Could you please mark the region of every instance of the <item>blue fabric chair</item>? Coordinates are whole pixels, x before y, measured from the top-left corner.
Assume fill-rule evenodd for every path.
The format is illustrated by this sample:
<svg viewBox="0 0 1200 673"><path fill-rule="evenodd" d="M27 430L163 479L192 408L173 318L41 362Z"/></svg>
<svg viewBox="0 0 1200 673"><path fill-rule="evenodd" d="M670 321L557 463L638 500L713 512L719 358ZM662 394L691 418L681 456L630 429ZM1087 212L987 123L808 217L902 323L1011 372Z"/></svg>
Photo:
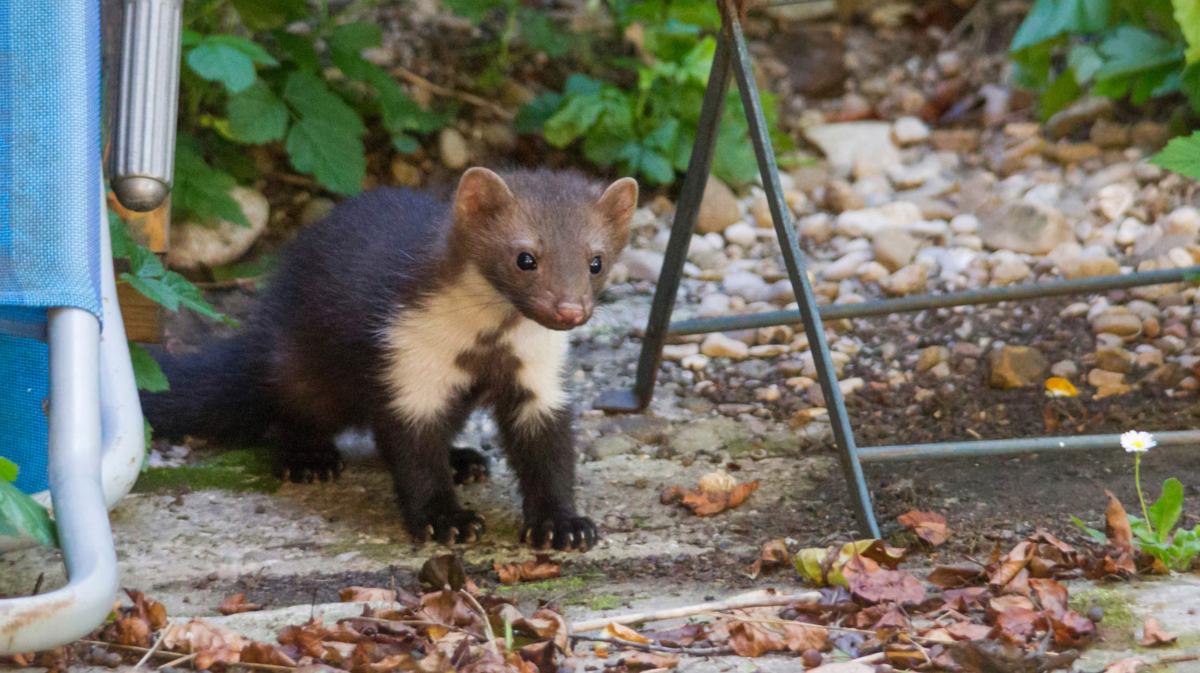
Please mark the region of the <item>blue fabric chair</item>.
<svg viewBox="0 0 1200 673"><path fill-rule="evenodd" d="M144 449L143 425L114 285L101 168L101 103L99 2L31 2L0 0L0 455L16 462L21 470L17 486L53 508L69 582L66 586L35 596L0 600L0 654L41 650L75 640L98 626L110 611L117 589L117 565L106 509L127 493L138 473ZM30 540L0 537L0 552L30 545Z"/></svg>

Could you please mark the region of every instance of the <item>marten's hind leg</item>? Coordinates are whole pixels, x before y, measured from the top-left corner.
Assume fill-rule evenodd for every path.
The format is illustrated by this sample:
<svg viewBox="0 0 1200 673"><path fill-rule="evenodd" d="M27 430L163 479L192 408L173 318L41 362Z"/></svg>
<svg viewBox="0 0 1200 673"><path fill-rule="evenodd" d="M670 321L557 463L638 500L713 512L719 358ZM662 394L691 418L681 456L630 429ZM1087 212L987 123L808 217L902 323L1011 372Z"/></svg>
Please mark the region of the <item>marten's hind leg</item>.
<svg viewBox="0 0 1200 673"><path fill-rule="evenodd" d="M490 475L489 462L486 456L479 451L473 449L453 446L450 450L449 461L454 474L453 480L456 485L486 481Z"/></svg>
<svg viewBox="0 0 1200 673"><path fill-rule="evenodd" d="M274 450L275 472L279 478L298 483L310 483L316 481L329 481L337 478L343 470L344 462L333 441L334 436L332 432L307 424L285 422L280 424L277 440Z"/></svg>

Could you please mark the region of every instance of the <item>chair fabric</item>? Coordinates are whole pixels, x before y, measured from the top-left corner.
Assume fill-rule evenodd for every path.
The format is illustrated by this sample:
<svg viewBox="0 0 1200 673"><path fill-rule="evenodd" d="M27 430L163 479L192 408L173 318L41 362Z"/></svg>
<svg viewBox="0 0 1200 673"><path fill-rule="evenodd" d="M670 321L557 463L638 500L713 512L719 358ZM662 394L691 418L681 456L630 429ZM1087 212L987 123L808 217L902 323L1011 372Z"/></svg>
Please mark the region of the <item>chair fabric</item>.
<svg viewBox="0 0 1200 673"><path fill-rule="evenodd" d="M14 461L22 468L16 486L31 493L47 489L47 417L43 405L48 396L48 349L40 337L44 334L47 308L76 307L101 316L99 269L101 199L95 186L100 182L100 31L98 2L29 2L25 0L0 0L0 455Z"/></svg>

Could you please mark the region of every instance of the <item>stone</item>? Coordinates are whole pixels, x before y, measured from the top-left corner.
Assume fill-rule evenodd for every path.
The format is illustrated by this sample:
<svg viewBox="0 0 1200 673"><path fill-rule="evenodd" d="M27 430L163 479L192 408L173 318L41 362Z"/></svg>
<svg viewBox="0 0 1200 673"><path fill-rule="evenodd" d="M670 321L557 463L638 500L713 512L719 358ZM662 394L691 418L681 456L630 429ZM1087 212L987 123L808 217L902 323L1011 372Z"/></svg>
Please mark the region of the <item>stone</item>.
<svg viewBox="0 0 1200 673"><path fill-rule="evenodd" d="M873 261L869 261L858 268L857 275L860 280L867 283L877 283L881 282L889 276L889 269L879 262Z"/></svg>
<svg viewBox="0 0 1200 673"><path fill-rule="evenodd" d="M680 362L681 366L690 371L702 371L706 369L710 362L710 357L697 353L683 357Z"/></svg>
<svg viewBox="0 0 1200 673"><path fill-rule="evenodd" d="M1019 201L1002 208L999 212L983 221L980 235L985 244L992 248L1030 254L1043 255L1054 249L1057 245L1074 240L1074 233L1063 214L1057 209L1047 204L1025 201Z"/></svg>
<svg viewBox="0 0 1200 673"><path fill-rule="evenodd" d="M308 226L317 222L325 218L335 208L335 203L330 199L318 197L309 200L304 206L299 216L299 221L302 226Z"/></svg>
<svg viewBox="0 0 1200 673"><path fill-rule="evenodd" d="M978 218L973 214L965 213L955 215L950 221L949 224L951 231L957 234L974 234L979 230L980 224Z"/></svg>
<svg viewBox="0 0 1200 673"><path fill-rule="evenodd" d="M855 250L847 253L823 269L822 276L826 279L832 281L842 281L855 276L862 265L871 259L871 253L863 250Z"/></svg>
<svg viewBox="0 0 1200 673"><path fill-rule="evenodd" d="M413 164L407 161L402 156L398 155L392 159L390 166L390 170L393 183L398 186L409 187L415 187L420 185L422 176L419 168Z"/></svg>
<svg viewBox="0 0 1200 673"><path fill-rule="evenodd" d="M934 148L940 151L963 153L972 152L979 148L980 132L975 129L939 129L932 132L930 141Z"/></svg>
<svg viewBox="0 0 1200 673"><path fill-rule="evenodd" d="M1079 368L1077 364L1070 360L1063 360L1053 364L1050 369L1050 373L1055 376L1067 379L1073 379L1079 374Z"/></svg>
<svg viewBox="0 0 1200 673"><path fill-rule="evenodd" d="M622 434L614 434L598 438L587 448L587 456L593 460L602 460L610 457L637 453L640 445L631 438Z"/></svg>
<svg viewBox="0 0 1200 673"><path fill-rule="evenodd" d="M770 286L757 274L747 271L738 271L726 274L723 283L724 290L729 294L742 297L748 301L766 301L771 291Z"/></svg>
<svg viewBox="0 0 1200 673"><path fill-rule="evenodd" d="M250 226L220 220L211 225L191 222L179 222L171 229L171 244L168 251L168 263L170 267L189 270L227 265L236 261L246 254L266 229L269 217L269 204L265 196L253 189L237 186L229 190L229 195L241 208Z"/></svg>
<svg viewBox="0 0 1200 673"><path fill-rule="evenodd" d="M862 209L866 206L864 198L854 188L849 182L839 179L835 179L828 182L823 191L823 203L827 209L835 213Z"/></svg>
<svg viewBox="0 0 1200 673"><path fill-rule="evenodd" d="M858 377L852 377L850 378L843 379L838 382L839 388L843 396L849 396L861 390L865 387L865 379Z"/></svg>
<svg viewBox="0 0 1200 673"><path fill-rule="evenodd" d="M1099 147L1089 142L1078 143L1061 142L1045 147L1045 154L1059 163L1068 165L1080 163L1100 156L1101 152Z"/></svg>
<svg viewBox="0 0 1200 673"><path fill-rule="evenodd" d="M719 454L731 443L743 438L747 432L738 421L730 418L713 417L711 418L699 418L680 425L670 436L664 449L658 457L663 458L674 455L685 456L710 455L714 456Z"/></svg>
<svg viewBox="0 0 1200 673"><path fill-rule="evenodd" d="M1075 279L1107 275L1115 275L1120 273L1119 263L1114 259L1105 255L1087 255L1075 259L1063 266L1062 270L1067 279Z"/></svg>
<svg viewBox="0 0 1200 673"><path fill-rule="evenodd" d="M732 307L732 302L730 296L720 293L715 292L705 294L701 300L698 310L699 317L710 317L730 314Z"/></svg>
<svg viewBox="0 0 1200 673"><path fill-rule="evenodd" d="M1057 139L1070 135L1075 131L1093 123L1098 119L1111 115L1115 107L1113 100L1106 97L1095 96L1081 99L1056 113L1047 120L1045 126L1046 131L1050 137Z"/></svg>
<svg viewBox="0 0 1200 673"><path fill-rule="evenodd" d="M1183 206L1172 211L1164 220L1164 232L1168 235L1188 236L1193 238L1200 234L1200 210L1191 206Z"/></svg>
<svg viewBox="0 0 1200 673"><path fill-rule="evenodd" d="M801 218L797 224L799 234L804 238L808 239L816 243L824 243L830 240L834 234L833 219L826 213L821 212Z"/></svg>
<svg viewBox="0 0 1200 673"><path fill-rule="evenodd" d="M756 242L757 238L755 227L745 222L736 222L725 229L723 233L726 240L730 243L738 245L747 248L751 246Z"/></svg>
<svg viewBox="0 0 1200 673"><path fill-rule="evenodd" d="M1131 131L1128 126L1103 119L1098 119L1092 126L1089 133L1089 139L1095 144L1103 148L1120 148L1127 147L1131 140Z"/></svg>
<svg viewBox="0 0 1200 673"><path fill-rule="evenodd" d="M1116 385L1124 383L1125 374L1119 372L1109 371L1101 369L1091 369L1087 375L1087 384L1097 387L1108 385Z"/></svg>
<svg viewBox="0 0 1200 673"><path fill-rule="evenodd" d="M910 116L899 117L893 124L892 131L892 138L901 146L906 146L926 141L930 136L930 129L923 121L916 117Z"/></svg>
<svg viewBox="0 0 1200 673"><path fill-rule="evenodd" d="M1132 245L1138 242L1139 238L1143 237L1148 227L1139 220L1133 217L1127 217L1121 221L1117 228L1114 238L1114 242L1121 246L1127 246ZM1161 234L1157 238L1161 239Z"/></svg>
<svg viewBox="0 0 1200 673"><path fill-rule="evenodd" d="M880 121L859 121L828 124L820 124L808 127L804 131L806 138L820 149L836 172L846 175L863 161L880 169L900 162L899 152L892 140L892 124Z"/></svg>
<svg viewBox="0 0 1200 673"><path fill-rule="evenodd" d="M876 233L873 243L875 259L890 271L895 271L911 262L920 246L920 242L908 233L898 228L887 228Z"/></svg>
<svg viewBox="0 0 1200 673"><path fill-rule="evenodd" d="M1172 134L1169 128L1164 124L1147 120L1135 123L1131 130L1131 143L1141 148L1151 150L1157 150L1166 144Z"/></svg>
<svg viewBox="0 0 1200 673"><path fill-rule="evenodd" d="M1098 212L1110 221L1115 221L1123 217L1134 204L1134 190L1126 184L1120 183L1105 185L1096 194L1096 207Z"/></svg>
<svg viewBox="0 0 1200 673"><path fill-rule="evenodd" d="M737 198L733 192L725 183L714 177L710 176L707 182L697 217L696 228L697 233L705 234L713 232L720 233L736 222L741 221L742 217Z"/></svg>
<svg viewBox="0 0 1200 673"><path fill-rule="evenodd" d="M663 264L664 257L662 253L651 250L628 248L622 253L620 260L626 267L630 278L643 281L656 282Z"/></svg>
<svg viewBox="0 0 1200 673"><path fill-rule="evenodd" d="M1133 354L1126 350L1119 348L1106 348L1096 352L1095 357L1095 364L1101 369L1112 372L1128 373L1132 371L1135 358Z"/></svg>
<svg viewBox="0 0 1200 673"><path fill-rule="evenodd" d="M943 361L935 365L929 370L929 374L938 379L944 379L949 377L952 373L950 365L948 362ZM975 362L974 360L970 360L973 366Z"/></svg>
<svg viewBox="0 0 1200 673"><path fill-rule="evenodd" d="M1126 308L1117 306L1108 308L1097 316L1092 322L1093 331L1099 334L1111 334L1128 339L1133 338L1141 334L1142 330L1142 320L1135 314Z"/></svg>
<svg viewBox="0 0 1200 673"><path fill-rule="evenodd" d="M922 373L931 370L936 366L948 360L950 356L950 352L948 348L944 346L929 346L920 352L916 365L917 372Z"/></svg>
<svg viewBox="0 0 1200 673"><path fill-rule="evenodd" d="M749 356L750 347L744 343L720 333L714 333L707 336L701 345L700 349L702 354L709 357L722 357L737 360L742 360Z"/></svg>
<svg viewBox="0 0 1200 673"><path fill-rule="evenodd" d="M991 271L991 280L994 285L1004 285L1016 283L1024 280L1032 276L1032 271L1025 261L1013 254L1002 255L994 264Z"/></svg>
<svg viewBox="0 0 1200 673"><path fill-rule="evenodd" d="M923 220L919 206L909 201L896 201L879 207L843 212L839 214L836 221L837 233L850 237L873 236L876 232L889 227L907 229Z"/></svg>
<svg viewBox="0 0 1200 673"><path fill-rule="evenodd" d="M461 132L452 127L447 127L440 132L438 140L439 156L444 166L452 170L460 170L466 167L470 159L467 143Z"/></svg>
<svg viewBox="0 0 1200 673"><path fill-rule="evenodd" d="M1022 388L1041 384L1049 365L1042 353L1033 347L1008 345L993 351L989 355L990 374L989 383L992 387L1004 389Z"/></svg>
<svg viewBox="0 0 1200 673"><path fill-rule="evenodd" d="M487 145L502 151L510 151L516 146L517 140L517 136L510 123L489 123L481 128L481 135L483 140Z"/></svg>
<svg viewBox="0 0 1200 673"><path fill-rule="evenodd" d="M884 289L891 294L899 296L920 292L925 289L928 271L924 264L916 263L903 267L895 272L884 285Z"/></svg>
<svg viewBox="0 0 1200 673"><path fill-rule="evenodd" d="M764 344L749 347L749 356L755 358L772 358L787 354L790 350L788 346L783 344Z"/></svg>
<svg viewBox="0 0 1200 673"><path fill-rule="evenodd" d="M772 384L762 388L755 389L755 397L757 401L768 403L778 401L781 397L781 392L777 384Z"/></svg>
<svg viewBox="0 0 1200 673"><path fill-rule="evenodd" d="M699 353L699 344L695 343L685 343L681 344L667 344L662 347L662 359L669 361L680 361L685 357Z"/></svg>

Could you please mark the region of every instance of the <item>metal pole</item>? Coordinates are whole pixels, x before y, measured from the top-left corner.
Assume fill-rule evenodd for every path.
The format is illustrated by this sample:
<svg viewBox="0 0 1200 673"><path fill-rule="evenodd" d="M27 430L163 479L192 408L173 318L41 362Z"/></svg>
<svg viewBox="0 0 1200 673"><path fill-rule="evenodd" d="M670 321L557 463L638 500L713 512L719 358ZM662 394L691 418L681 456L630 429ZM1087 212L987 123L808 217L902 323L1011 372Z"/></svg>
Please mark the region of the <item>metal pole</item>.
<svg viewBox="0 0 1200 673"><path fill-rule="evenodd" d="M873 512L870 495L856 454L854 437L837 379L814 294L806 276L803 259L789 209L784 199L775 158L752 70L751 60L736 12L724 12L724 19L733 43L732 65L740 93L774 225L782 250L790 281L799 306L798 314L802 318L828 411L847 484L851 491L856 517L863 533L874 538L881 536Z"/></svg>
<svg viewBox="0 0 1200 673"><path fill-rule="evenodd" d="M616 412L630 412L643 410L651 401L660 363L662 347L669 330L669 322L676 298L688 250L709 175L729 78L729 52L728 37L723 31L718 40L703 101L694 144L679 199L643 340L634 390L616 389L603 392L595 404L596 408Z"/></svg>
<svg viewBox="0 0 1200 673"><path fill-rule="evenodd" d="M1200 265L1178 269L1157 270L1041 283L969 290L952 293L917 295L902 298L858 303L820 306L818 310L823 319L832 320L877 316L939 308L996 303L1046 297L1095 293L1109 290L1177 282L1193 282L1200 277ZM799 310L784 310L745 315L683 320L671 323L670 334L680 335L727 331L782 325L798 324L803 321Z"/></svg>
<svg viewBox="0 0 1200 673"><path fill-rule="evenodd" d="M1018 438L1014 439L896 445L857 448L857 453L862 462L892 462L925 459L1003 455L1031 452L1051 452L1100 449L1115 450L1120 447L1120 434L1115 434L1072 436ZM1200 431L1170 431L1153 433L1159 446L1194 446L1200 443Z"/></svg>

